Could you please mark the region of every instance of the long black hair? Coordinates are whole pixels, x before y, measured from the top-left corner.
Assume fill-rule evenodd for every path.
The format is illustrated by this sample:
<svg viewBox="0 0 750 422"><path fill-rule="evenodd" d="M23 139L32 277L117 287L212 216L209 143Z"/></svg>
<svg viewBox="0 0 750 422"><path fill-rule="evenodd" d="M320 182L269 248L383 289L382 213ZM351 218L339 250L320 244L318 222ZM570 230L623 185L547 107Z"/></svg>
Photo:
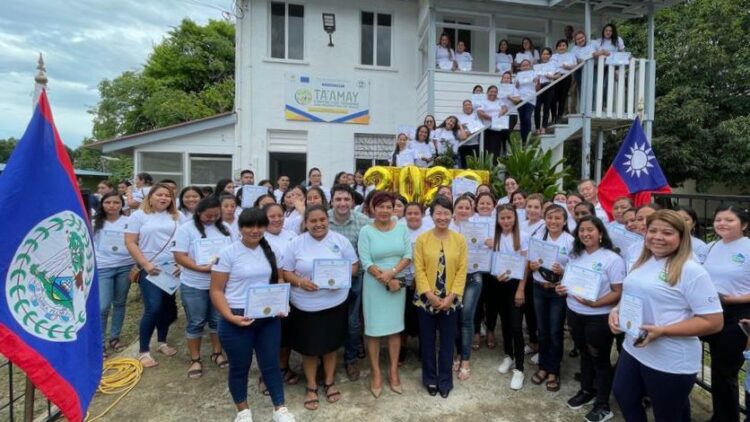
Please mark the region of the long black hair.
<svg viewBox="0 0 750 422"><path fill-rule="evenodd" d="M102 229L106 218L106 213L104 209L104 203L106 199L113 197L119 197L121 204L119 215L123 215L123 207L125 203L121 195L117 191L113 191L103 195L96 210L94 221L94 233Z"/></svg>
<svg viewBox="0 0 750 422"><path fill-rule="evenodd" d="M266 228L270 224L266 214L263 210L256 208L248 208L243 210L238 219L238 225L241 230L244 227L261 227ZM278 284L278 266L276 256L271 246L264 236L260 240L259 244L271 268L271 275L269 280L269 284Z"/></svg>
<svg viewBox="0 0 750 422"><path fill-rule="evenodd" d="M184 197L187 192L192 191L196 192L199 196L201 201L205 195L200 187L191 185L186 187L182 189L179 195L179 206L178 210L182 212L189 211L184 204Z"/></svg>
<svg viewBox="0 0 750 422"><path fill-rule="evenodd" d="M616 26L612 23L607 23L602 29L600 41L600 47L603 42L605 38L604 35L606 28L609 27L612 29L612 34L611 41L612 45L616 48L618 48L619 41L619 37L618 32Z"/></svg>
<svg viewBox="0 0 750 422"><path fill-rule="evenodd" d="M228 184L233 183L232 179L226 178L225 179L221 179L218 181L213 194L217 195L221 194L225 189Z"/></svg>
<svg viewBox="0 0 750 422"><path fill-rule="evenodd" d="M193 217L193 221L195 226L201 235L201 238L206 238L205 228L200 219L201 214L207 210L213 208L221 208L221 201L217 195L210 195L200 201L196 207ZM225 236L230 236L230 234L223 222L220 210L218 219L216 220L214 224L218 231Z"/></svg>
<svg viewBox="0 0 750 422"><path fill-rule="evenodd" d="M692 222L691 236L701 237L698 217L696 211L692 208L687 206L677 205L673 208L675 212L676 211L682 211L686 213L691 218Z"/></svg>
<svg viewBox="0 0 750 422"><path fill-rule="evenodd" d="M604 224L601 219L593 215L591 216L585 216L579 221L573 234L574 238L573 248L571 253L575 256L581 256L582 252L585 251L585 246L579 237L579 233L582 223L587 222L591 222L596 228L600 235L600 247L617 253L612 241Z"/></svg>

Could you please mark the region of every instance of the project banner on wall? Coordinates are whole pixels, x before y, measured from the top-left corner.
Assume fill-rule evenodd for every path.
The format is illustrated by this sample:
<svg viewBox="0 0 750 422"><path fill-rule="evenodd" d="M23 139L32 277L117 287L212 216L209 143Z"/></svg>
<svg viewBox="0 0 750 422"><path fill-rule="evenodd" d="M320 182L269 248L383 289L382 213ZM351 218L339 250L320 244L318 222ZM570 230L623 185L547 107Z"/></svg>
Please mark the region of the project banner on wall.
<svg viewBox="0 0 750 422"><path fill-rule="evenodd" d="M322 78L303 74L287 73L285 88L285 116L287 120L356 124L369 124L369 82L361 79L354 81Z"/></svg>

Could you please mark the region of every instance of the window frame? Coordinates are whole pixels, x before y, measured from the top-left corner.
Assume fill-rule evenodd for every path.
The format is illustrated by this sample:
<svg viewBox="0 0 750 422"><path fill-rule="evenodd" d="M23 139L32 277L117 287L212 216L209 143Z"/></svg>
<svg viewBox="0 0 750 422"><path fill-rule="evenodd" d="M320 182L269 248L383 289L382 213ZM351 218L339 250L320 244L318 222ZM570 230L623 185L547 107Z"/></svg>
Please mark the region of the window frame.
<svg viewBox="0 0 750 422"><path fill-rule="evenodd" d="M232 174L233 168L233 155L216 154L188 153L187 156L187 160L189 172L188 171L189 177L190 185L199 186L214 186L216 182L202 183L195 183L193 180L194 174L192 164L193 166L193 161L225 161L229 162L230 174L228 177L234 179Z"/></svg>
<svg viewBox="0 0 750 422"><path fill-rule="evenodd" d="M359 9L358 43L359 49L359 58L357 68L380 70L395 70L395 53L394 55L395 48L396 14L389 10ZM391 31L389 51L390 63L388 66L377 64L378 31L378 14L386 15L390 16L390 25ZM366 64L362 63L362 37L363 13L373 13L373 35L372 52L373 50L372 60L373 64Z"/></svg>
<svg viewBox="0 0 750 422"><path fill-rule="evenodd" d="M269 0L267 6L268 11L267 16L267 54L266 61L301 63L305 63L306 51L306 43L305 24L306 16L305 14L307 7L306 1L302 0L291 1L283 0ZM303 8L302 27L302 59L289 58L289 4ZM273 42L272 31L273 26L272 21L273 14L272 7L274 3L284 4L284 57L272 57L272 46Z"/></svg>

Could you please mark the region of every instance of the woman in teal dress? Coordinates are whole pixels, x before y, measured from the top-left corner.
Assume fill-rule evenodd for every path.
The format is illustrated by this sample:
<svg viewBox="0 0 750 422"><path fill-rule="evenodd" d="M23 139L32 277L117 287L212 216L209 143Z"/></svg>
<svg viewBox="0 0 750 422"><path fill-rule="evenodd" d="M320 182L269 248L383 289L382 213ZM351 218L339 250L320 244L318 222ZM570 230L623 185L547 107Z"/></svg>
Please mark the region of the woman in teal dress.
<svg viewBox="0 0 750 422"><path fill-rule="evenodd" d="M390 363L388 372L389 388L397 394L403 394L398 371L398 360L400 348L400 334L404 329L405 279L402 273L410 264L412 255L410 239L406 226L391 218L395 200L393 194L382 191L374 194L370 203L370 210L375 219L373 223L362 228L358 241L358 249L361 262L365 271L362 296L367 347L371 368L371 391L374 397L378 398L382 391L382 380L379 362L380 339L387 336Z"/></svg>

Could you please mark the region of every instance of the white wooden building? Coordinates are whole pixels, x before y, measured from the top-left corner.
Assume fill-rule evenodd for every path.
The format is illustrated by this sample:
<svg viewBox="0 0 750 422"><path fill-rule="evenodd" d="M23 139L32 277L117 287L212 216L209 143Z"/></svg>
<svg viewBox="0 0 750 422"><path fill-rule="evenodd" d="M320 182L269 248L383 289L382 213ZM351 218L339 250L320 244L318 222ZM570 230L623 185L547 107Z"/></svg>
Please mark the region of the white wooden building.
<svg viewBox="0 0 750 422"><path fill-rule="evenodd" d="M238 176L241 169L254 169L257 180L287 172L295 183L304 179L309 168L320 167L326 185L330 185L336 171L353 171L389 157L398 125L416 125L427 114L434 114L439 121L451 114L460 114L462 100L470 98L473 85L499 84L499 75L493 71L495 49L500 39L508 39L513 47L520 45L522 37L530 37L538 48L554 45L563 35L566 24L586 31L591 39L598 39L602 26L612 20L649 16L649 57L632 59L629 65L617 67L585 64L581 113L568 116L567 124L557 126L554 135L543 135L543 145L561 156L565 139L582 139L585 161L604 130L625 126L642 110L647 136L651 134L654 106L655 64L653 57L653 11L679 1L664 0L377 0L236 0L236 111L167 128L95 143L104 153L123 152L134 154L136 172L145 171L176 179L183 184L212 184L218 177ZM474 59L472 72L454 72L435 69L435 45L442 32L465 42ZM324 29L324 14L334 14L335 30L330 36ZM608 94L602 92L603 84L593 80L609 77Z"/></svg>

